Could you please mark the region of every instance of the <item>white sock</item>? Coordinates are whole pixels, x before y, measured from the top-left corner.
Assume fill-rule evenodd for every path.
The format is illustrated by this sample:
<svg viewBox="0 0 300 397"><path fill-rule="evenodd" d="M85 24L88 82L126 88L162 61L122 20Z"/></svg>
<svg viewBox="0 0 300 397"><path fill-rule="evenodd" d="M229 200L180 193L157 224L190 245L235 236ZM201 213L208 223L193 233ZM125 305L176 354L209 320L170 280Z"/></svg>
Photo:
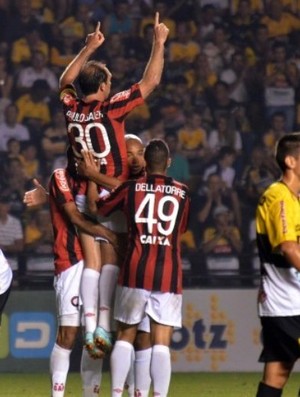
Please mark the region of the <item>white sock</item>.
<svg viewBox="0 0 300 397"><path fill-rule="evenodd" d="M134 377L135 371L134 365L135 359L135 352L133 348L132 353L130 367L129 372L128 372L124 387L129 397L134 397L135 395L135 375Z"/></svg>
<svg viewBox="0 0 300 397"><path fill-rule="evenodd" d="M63 397L64 395L67 377L70 362L70 358L71 350L66 349L61 347L55 343L51 353L50 360L51 387L51 397Z"/></svg>
<svg viewBox="0 0 300 397"><path fill-rule="evenodd" d="M111 310L113 306L113 300L117 282L119 271L119 267L115 265L109 264L105 264L102 268L100 277L99 292L100 301L99 314L98 325L105 329L106 331L110 332L111 328Z"/></svg>
<svg viewBox="0 0 300 397"><path fill-rule="evenodd" d="M171 375L171 364L170 351L168 346L160 345L154 345L152 348L152 356L150 368L150 372L153 383L153 395L157 395L161 397L165 397L167 396L170 383Z"/></svg>
<svg viewBox="0 0 300 397"><path fill-rule="evenodd" d="M99 281L100 273L93 269L88 268L84 268L82 274L80 289L81 296L83 304L83 308L85 325L85 332L94 332L97 322L97 316L98 298L99 290L98 292L99 285Z"/></svg>
<svg viewBox="0 0 300 397"><path fill-rule="evenodd" d="M81 367L82 391L83 389L82 397L98 397L99 395L102 377L103 359L93 359L88 353L85 348L83 349L81 359Z"/></svg>
<svg viewBox="0 0 300 397"><path fill-rule="evenodd" d="M130 367L132 360L133 350L133 346L129 342L123 341L116 341L110 358L111 376L111 397L119 397L123 394L119 392L121 390L123 391L125 383Z"/></svg>
<svg viewBox="0 0 300 397"><path fill-rule="evenodd" d="M149 394L151 384L150 367L151 360L152 354L152 348L148 348L143 350L135 351L135 388L138 392L139 397L147 397Z"/></svg>

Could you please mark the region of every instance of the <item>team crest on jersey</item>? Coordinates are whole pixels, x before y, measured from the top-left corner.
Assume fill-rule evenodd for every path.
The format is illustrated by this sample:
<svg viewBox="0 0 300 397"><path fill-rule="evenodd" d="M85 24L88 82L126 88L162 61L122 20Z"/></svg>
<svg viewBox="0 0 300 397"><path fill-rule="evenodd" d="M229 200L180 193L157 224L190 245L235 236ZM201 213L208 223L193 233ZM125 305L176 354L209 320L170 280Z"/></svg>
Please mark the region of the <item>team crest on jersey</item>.
<svg viewBox="0 0 300 397"><path fill-rule="evenodd" d="M67 93L66 92L63 96L62 100L65 105L69 105L73 99L73 96L71 94Z"/></svg>
<svg viewBox="0 0 300 397"><path fill-rule="evenodd" d="M70 190L65 174L65 170L63 169L59 169L57 170L56 170L55 174L58 186L58 188L62 191L67 192L65 191L70 191Z"/></svg>
<svg viewBox="0 0 300 397"><path fill-rule="evenodd" d="M130 95L130 89L123 91L114 95L111 99L110 101L111 103L123 100L128 99Z"/></svg>

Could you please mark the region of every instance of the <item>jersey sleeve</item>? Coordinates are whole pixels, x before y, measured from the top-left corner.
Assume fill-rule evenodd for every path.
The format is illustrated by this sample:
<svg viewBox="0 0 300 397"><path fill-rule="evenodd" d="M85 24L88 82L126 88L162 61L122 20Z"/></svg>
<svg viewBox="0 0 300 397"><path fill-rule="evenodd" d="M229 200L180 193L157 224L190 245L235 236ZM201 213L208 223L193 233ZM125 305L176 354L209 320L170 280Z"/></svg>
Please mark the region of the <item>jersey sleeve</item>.
<svg viewBox="0 0 300 397"><path fill-rule="evenodd" d="M98 200L97 205L98 211L101 215L108 216L113 212L118 210L122 210L125 206L126 190L127 192L128 186L128 182L124 182L124 183L117 187L116 189L112 190L112 192L101 199Z"/></svg>
<svg viewBox="0 0 300 397"><path fill-rule="evenodd" d="M140 88L138 82L129 89L118 93L111 97L107 104L108 108L107 109L109 117L113 119L118 119L119 122L122 122L130 112L138 106L144 104L144 100L141 93Z"/></svg>
<svg viewBox="0 0 300 397"><path fill-rule="evenodd" d="M268 231L268 235L271 245L273 249L282 243L286 241L297 241L296 229L295 220L295 216L292 210L295 207L291 207L287 204L286 200L282 199L275 202L269 209L269 213L266 219L266 226Z"/></svg>
<svg viewBox="0 0 300 397"><path fill-rule="evenodd" d="M70 202L75 202L73 194L69 185L69 183L66 174L66 170L64 169L56 169L52 175L49 185L49 193L54 197L57 204L61 207L66 204Z"/></svg>

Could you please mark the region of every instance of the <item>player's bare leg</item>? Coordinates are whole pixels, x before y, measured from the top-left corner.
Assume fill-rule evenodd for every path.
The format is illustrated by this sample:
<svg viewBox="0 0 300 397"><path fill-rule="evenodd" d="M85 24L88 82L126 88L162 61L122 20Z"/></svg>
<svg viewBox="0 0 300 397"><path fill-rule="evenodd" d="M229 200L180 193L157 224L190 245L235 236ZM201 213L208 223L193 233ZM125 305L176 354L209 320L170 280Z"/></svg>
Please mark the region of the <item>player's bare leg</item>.
<svg viewBox="0 0 300 397"><path fill-rule="evenodd" d="M95 348L94 341L94 334L97 324L98 307L99 283L101 264L100 245L93 237L84 233L80 233L80 239L82 246L84 258L84 267L82 275L80 290L83 306L83 311L85 326L85 332L84 343L88 351L93 354Z"/></svg>

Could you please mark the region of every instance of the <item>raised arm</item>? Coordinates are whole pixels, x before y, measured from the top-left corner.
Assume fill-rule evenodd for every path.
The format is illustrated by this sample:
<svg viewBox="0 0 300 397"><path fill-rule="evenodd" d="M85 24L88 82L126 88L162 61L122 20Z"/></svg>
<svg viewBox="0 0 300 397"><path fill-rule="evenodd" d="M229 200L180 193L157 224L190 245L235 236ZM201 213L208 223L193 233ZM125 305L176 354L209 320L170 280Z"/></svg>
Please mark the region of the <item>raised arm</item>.
<svg viewBox="0 0 300 397"><path fill-rule="evenodd" d="M77 160L78 165L77 170L79 174L83 176L97 184L102 186L109 190L113 189L121 184L121 181L114 177L108 176L99 172L99 167L96 162L91 151L81 150L82 158Z"/></svg>
<svg viewBox="0 0 300 397"><path fill-rule="evenodd" d="M160 82L162 74L164 63L164 55L165 43L168 36L169 30L164 23L159 23L159 14L160 13L156 12L155 17L154 29L152 49L150 57L145 69L143 76L140 82L139 81L140 88L143 98L147 98Z"/></svg>
<svg viewBox="0 0 300 397"><path fill-rule="evenodd" d="M85 46L83 47L77 55L66 68L62 74L59 81L59 87L61 88L73 83L79 74L80 70L83 65L95 51L99 47L101 46L105 39L104 35L100 30L100 22L98 22L96 28L94 32L87 35Z"/></svg>

